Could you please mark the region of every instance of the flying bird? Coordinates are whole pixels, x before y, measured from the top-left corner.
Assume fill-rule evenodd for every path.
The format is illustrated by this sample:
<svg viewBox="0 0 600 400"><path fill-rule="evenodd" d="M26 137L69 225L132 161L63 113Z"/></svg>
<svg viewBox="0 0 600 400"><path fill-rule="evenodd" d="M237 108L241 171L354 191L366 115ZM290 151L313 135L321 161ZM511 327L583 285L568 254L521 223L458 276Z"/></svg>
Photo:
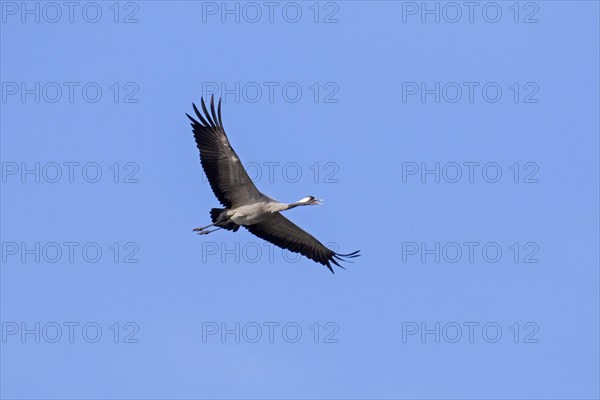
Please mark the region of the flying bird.
<svg viewBox="0 0 600 400"><path fill-rule="evenodd" d="M333 273L332 264L344 268L339 262L359 256L359 251L346 254L337 253L328 248L314 237L283 216L281 212L300 206L317 205L322 201L312 196L307 196L293 203L281 203L265 195L258 190L246 172L238 156L231 146L224 129L221 114L221 99L215 113L214 94L210 103L210 112L208 111L203 98L200 99L203 113L199 111L195 104L191 104L198 120L186 113L191 122L195 141L200 152L201 164L215 195L224 208L212 208L210 212L212 224L194 229L200 235L208 234L222 228L235 232L242 226L255 235L277 246L302 255L325 266Z"/></svg>

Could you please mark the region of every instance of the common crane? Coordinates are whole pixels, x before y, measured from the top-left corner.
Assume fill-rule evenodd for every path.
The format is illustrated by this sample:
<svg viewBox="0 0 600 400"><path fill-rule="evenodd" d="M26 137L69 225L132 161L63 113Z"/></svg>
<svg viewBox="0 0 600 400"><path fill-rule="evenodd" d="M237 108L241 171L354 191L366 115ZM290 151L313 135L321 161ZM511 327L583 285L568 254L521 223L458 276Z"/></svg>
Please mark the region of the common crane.
<svg viewBox="0 0 600 400"><path fill-rule="evenodd" d="M213 191L215 195L224 208L211 208L210 215L212 223L206 226L192 229L202 236L220 229L225 229L235 232L242 226L255 235L284 249L298 253L316 262L326 266L333 273L331 263L342 268L338 262L359 256L359 251L346 254L337 253L326 247L314 237L283 216L280 212L300 206L317 205L322 201L312 196L307 196L293 203L281 203L265 195L258 190L246 172L238 156L231 146L224 130L221 115L221 98L216 113L213 94L210 104L210 114L202 97L201 101L202 113L192 104L198 120L185 113L191 122L196 143L200 153L201 163Z"/></svg>

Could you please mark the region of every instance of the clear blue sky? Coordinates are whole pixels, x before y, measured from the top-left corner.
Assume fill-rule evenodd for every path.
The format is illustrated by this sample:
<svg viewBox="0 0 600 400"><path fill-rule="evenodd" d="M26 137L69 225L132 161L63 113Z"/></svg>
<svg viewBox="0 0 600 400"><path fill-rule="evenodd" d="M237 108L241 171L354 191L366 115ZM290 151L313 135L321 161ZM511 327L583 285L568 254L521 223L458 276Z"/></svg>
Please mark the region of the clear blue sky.
<svg viewBox="0 0 600 400"><path fill-rule="evenodd" d="M0 396L11 399L176 398L599 398L599 236L598 5L597 1L459 4L409 2L269 3L197 2L78 3L74 4L1 2L1 100L2 222ZM209 222L209 209L218 205L202 173L186 113L202 94L226 94L222 117L231 142L263 192L288 203L310 194L325 199L325 206L291 210L286 216L343 253L361 249L362 257L333 275L324 267L273 248L244 230L196 236L191 229Z"/></svg>

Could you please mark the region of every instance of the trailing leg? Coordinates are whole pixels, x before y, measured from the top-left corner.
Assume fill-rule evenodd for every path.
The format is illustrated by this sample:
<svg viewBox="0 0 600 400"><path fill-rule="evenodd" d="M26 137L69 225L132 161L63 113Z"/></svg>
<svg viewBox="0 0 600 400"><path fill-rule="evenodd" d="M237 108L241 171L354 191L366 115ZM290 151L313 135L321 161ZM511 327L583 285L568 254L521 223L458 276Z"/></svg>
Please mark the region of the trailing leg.
<svg viewBox="0 0 600 400"><path fill-rule="evenodd" d="M198 231L203 231L208 228L217 224L214 223L203 227L194 228L193 231L200 232Z"/></svg>
<svg viewBox="0 0 600 400"><path fill-rule="evenodd" d="M199 235L203 235L208 234L212 232L216 231L220 229L224 229L221 227L216 228L211 230L203 230L198 232L197 234Z"/></svg>
<svg viewBox="0 0 600 400"><path fill-rule="evenodd" d="M199 234L207 234L215 231L222 228L228 230L235 232L241 227L230 220L226 213L229 209L212 208L210 213L212 224L205 226L192 229ZM217 226L218 228L207 231L205 230L213 226Z"/></svg>

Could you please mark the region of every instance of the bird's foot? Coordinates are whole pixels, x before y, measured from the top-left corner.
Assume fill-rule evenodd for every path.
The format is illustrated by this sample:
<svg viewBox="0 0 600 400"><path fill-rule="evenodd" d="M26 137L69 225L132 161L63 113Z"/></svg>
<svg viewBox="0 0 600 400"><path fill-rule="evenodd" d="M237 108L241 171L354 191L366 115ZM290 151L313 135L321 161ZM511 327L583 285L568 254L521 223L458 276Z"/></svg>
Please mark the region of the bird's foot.
<svg viewBox="0 0 600 400"><path fill-rule="evenodd" d="M208 230L205 229L197 231L197 234L200 235L205 235L218 230L223 228L219 227L214 229ZM195 230L196 232L196 229Z"/></svg>
<svg viewBox="0 0 600 400"><path fill-rule="evenodd" d="M204 231L208 228L212 227L213 226L215 225L213 224L207 226L194 228L193 231L197 232Z"/></svg>

